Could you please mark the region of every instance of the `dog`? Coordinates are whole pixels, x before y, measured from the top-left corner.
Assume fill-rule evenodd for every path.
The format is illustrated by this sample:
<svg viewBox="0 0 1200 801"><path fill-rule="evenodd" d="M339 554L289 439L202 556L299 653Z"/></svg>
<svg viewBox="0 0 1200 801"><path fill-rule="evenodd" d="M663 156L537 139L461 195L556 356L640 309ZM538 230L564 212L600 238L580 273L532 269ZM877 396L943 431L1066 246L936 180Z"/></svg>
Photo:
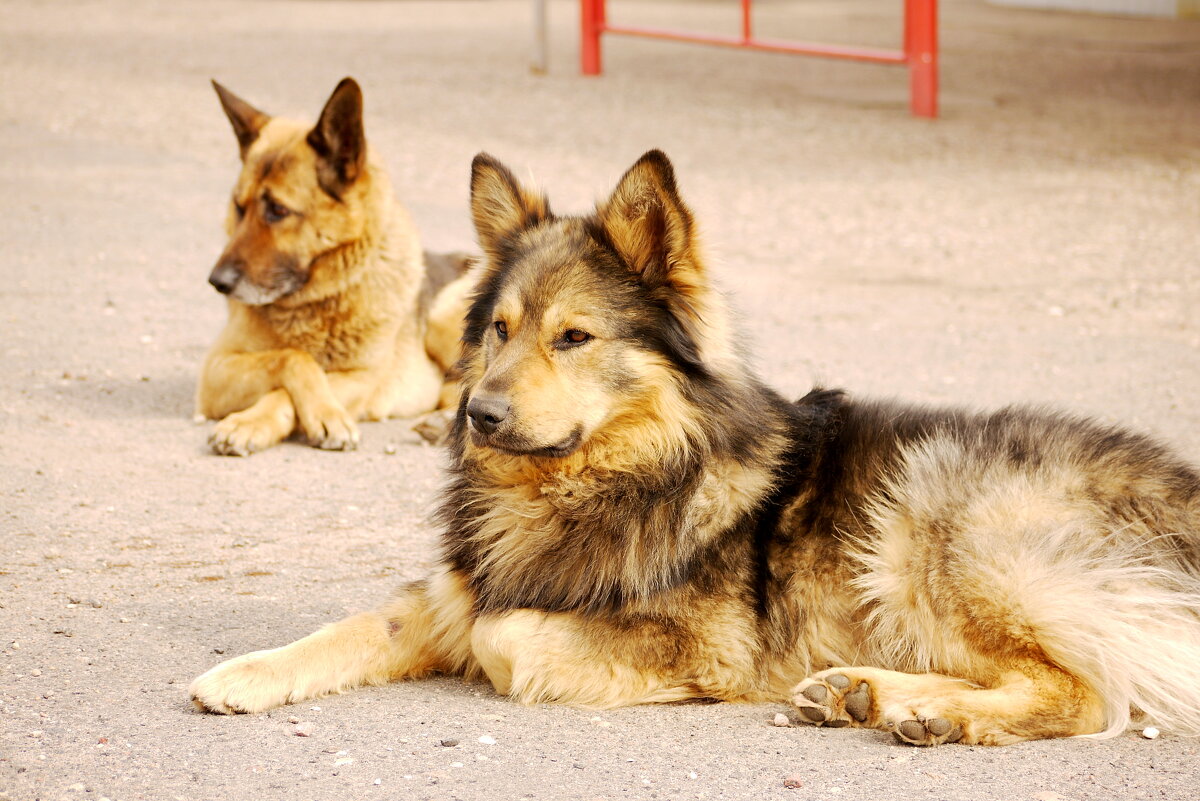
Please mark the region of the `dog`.
<svg viewBox="0 0 1200 801"><path fill-rule="evenodd" d="M354 449L360 439L356 420L418 416L456 399L453 372L467 296L469 258L461 254L424 254L413 221L395 198L386 172L364 138L361 89L348 77L334 89L315 126L268 116L214 81L214 87L239 143L242 167L231 197L226 223L229 240L208 280L228 301L228 321L203 363L196 398L197 418L219 420L209 442L218 454L244 456L270 447L297 431L314 447L332 450Z"/></svg>
<svg viewBox="0 0 1200 801"><path fill-rule="evenodd" d="M713 288L690 213L665 154L644 154L589 216L556 216L545 199L484 153L473 164L470 205L486 264L466 320L460 403L450 437L451 467L439 514L443 531L440 564L428 578L409 584L380 608L345 619L287 646L230 659L194 680L189 692L197 708L223 713L254 712L347 689L439 673L488 678L497 692L524 703L559 702L592 708L695 699L792 702L802 723L880 729L911 745L1013 743L1030 739L1120 733L1137 717L1177 732L1200 733L1200 474L1147 437L1069 415L1017 407L986 414L857 399L842 391L818 388L790 403L755 378L737 345L722 297Z"/></svg>

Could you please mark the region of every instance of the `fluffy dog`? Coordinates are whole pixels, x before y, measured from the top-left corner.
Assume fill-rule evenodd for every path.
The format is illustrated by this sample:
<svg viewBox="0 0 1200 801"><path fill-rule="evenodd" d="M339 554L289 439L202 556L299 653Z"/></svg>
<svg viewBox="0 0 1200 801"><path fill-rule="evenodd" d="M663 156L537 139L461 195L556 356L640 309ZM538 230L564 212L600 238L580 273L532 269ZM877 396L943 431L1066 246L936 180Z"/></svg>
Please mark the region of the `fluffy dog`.
<svg viewBox="0 0 1200 801"><path fill-rule="evenodd" d="M209 442L221 454L244 455L267 448L297 432L318 449L354 449L359 439L356 420L414 416L437 409L447 374L458 357L467 259L459 255L423 258L419 237L406 211L395 199L387 174L363 136L361 90L349 77L338 85L314 126L268 116L215 82L215 88L240 145L242 168L233 191L226 224L229 241L208 281L228 299L228 322L204 361L196 397L196 414L219 421ZM438 293L458 279L441 300Z"/></svg>
<svg viewBox="0 0 1200 801"><path fill-rule="evenodd" d="M1015 407L986 415L859 400L822 388L790 403L760 383L734 346L722 299L711 287L692 215L681 199L668 158L652 151L637 162L590 217L562 217L486 154L474 160L471 203L486 266L466 322L461 400L451 438L452 472L441 504L441 566L376 610L341 621L288 646L227 660L194 681L190 692L197 707L220 712L252 712L358 686L442 672L487 677L498 692L525 703L553 701L596 707L700 698L749 701L788 700L814 725L881 728L908 744L1007 744L1027 739L1121 732L1135 714L1178 732L1200 732L1200 478L1192 468L1146 437L1069 416Z"/></svg>

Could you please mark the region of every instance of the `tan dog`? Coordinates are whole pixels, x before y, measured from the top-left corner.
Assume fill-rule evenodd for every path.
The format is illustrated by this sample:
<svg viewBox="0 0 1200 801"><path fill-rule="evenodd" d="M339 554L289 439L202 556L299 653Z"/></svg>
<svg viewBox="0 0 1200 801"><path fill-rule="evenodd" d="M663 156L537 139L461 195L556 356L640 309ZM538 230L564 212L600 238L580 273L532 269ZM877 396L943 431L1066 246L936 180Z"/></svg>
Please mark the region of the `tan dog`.
<svg viewBox="0 0 1200 801"><path fill-rule="evenodd" d="M203 363L196 401L197 414L219 421L209 440L216 453L241 456L265 449L297 432L315 447L334 450L353 449L360 439L355 420L416 416L438 408L447 374L457 360L465 295L465 257L454 255L425 258L412 220L395 198L387 173L364 139L361 90L347 77L336 88L314 126L268 116L213 81L240 146L242 168L232 195L226 226L229 240L208 281L228 298L229 320ZM438 293L458 279L442 298Z"/></svg>
<svg viewBox="0 0 1200 801"><path fill-rule="evenodd" d="M597 707L698 698L791 702L801 719L820 726L877 728L913 745L1002 744L1037 738L1119 733L1136 716L1181 733L1200 733L1200 474L1144 436L1071 416L1017 407L986 414L863 400L820 388L791 403L761 384L739 351L666 156L652 151L636 162L592 216L558 216L498 162L482 154L474 164L471 211L488 262L465 323L462 403L450 438L451 474L441 505L442 559L427 580L410 583L376 610L350 617L287 646L252 653L218 664L191 684L197 706L222 713L253 712L359 686L441 672L488 678L498 692L525 703L554 701Z"/></svg>

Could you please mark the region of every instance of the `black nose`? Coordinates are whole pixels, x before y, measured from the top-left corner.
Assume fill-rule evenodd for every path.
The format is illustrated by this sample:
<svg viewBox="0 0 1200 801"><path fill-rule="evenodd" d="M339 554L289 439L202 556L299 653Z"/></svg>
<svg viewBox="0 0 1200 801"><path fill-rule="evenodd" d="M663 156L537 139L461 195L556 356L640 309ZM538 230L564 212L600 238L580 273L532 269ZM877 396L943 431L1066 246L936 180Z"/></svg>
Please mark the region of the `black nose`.
<svg viewBox="0 0 1200 801"><path fill-rule="evenodd" d="M233 260L223 260L218 263L209 276L209 283L219 292L223 294L229 294L236 286L242 275L241 263Z"/></svg>
<svg viewBox="0 0 1200 801"><path fill-rule="evenodd" d="M475 396L468 403L466 411L475 429L481 433L488 435L494 433L507 416L510 409L508 402L501 398L493 396Z"/></svg>

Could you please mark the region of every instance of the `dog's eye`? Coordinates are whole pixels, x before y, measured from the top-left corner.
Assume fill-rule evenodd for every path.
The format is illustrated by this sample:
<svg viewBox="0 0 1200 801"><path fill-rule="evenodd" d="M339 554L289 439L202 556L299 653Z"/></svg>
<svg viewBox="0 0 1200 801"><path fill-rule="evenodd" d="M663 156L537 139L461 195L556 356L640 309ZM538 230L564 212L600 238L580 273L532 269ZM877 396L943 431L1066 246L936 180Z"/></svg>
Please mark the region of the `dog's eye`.
<svg viewBox="0 0 1200 801"><path fill-rule="evenodd" d="M291 210L269 197L264 197L264 219L269 223L275 223L285 218L291 214Z"/></svg>
<svg viewBox="0 0 1200 801"><path fill-rule="evenodd" d="M506 323L503 321L495 321L494 327L498 337L503 341L507 339L508 335L508 331Z"/></svg>
<svg viewBox="0 0 1200 801"><path fill-rule="evenodd" d="M585 343L593 338L591 334L579 329L568 329L563 335L560 344L560 348L568 348L577 346Z"/></svg>

